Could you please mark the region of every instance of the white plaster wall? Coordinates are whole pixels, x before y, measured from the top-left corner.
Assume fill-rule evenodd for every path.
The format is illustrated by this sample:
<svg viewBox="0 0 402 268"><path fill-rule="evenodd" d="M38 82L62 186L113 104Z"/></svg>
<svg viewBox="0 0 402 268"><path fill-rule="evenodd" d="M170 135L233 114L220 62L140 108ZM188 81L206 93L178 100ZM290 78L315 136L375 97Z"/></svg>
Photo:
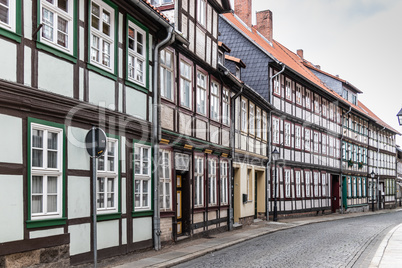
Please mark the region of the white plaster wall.
<svg viewBox="0 0 402 268"><path fill-rule="evenodd" d="M84 82L85 84L84 77L84 70L83 68L79 68L79 100L83 101L84 99Z"/></svg>
<svg viewBox="0 0 402 268"><path fill-rule="evenodd" d="M113 110L115 109L115 84L113 80L101 76L94 72L89 71L89 102L99 106L107 108Z"/></svg>
<svg viewBox="0 0 402 268"><path fill-rule="evenodd" d="M127 244L127 221L126 219L122 219L122 244L124 244L122 245Z"/></svg>
<svg viewBox="0 0 402 268"><path fill-rule="evenodd" d="M133 219L133 242L137 242L152 239L152 218L150 217L146 217L142 218L137 218Z"/></svg>
<svg viewBox="0 0 402 268"><path fill-rule="evenodd" d="M118 110L119 112L123 112L123 85L121 84L119 84L119 90L118 95L119 93L118 97L119 95L118 104Z"/></svg>
<svg viewBox="0 0 402 268"><path fill-rule="evenodd" d="M86 170L90 171L90 158L85 146L85 138L88 132L89 131L84 129L73 127L68 127L67 131L68 147L68 168L71 169Z"/></svg>
<svg viewBox="0 0 402 268"><path fill-rule="evenodd" d="M64 234L64 228L54 228L52 229L43 230L37 231L33 231L29 233L30 240L36 238L52 236L57 235Z"/></svg>
<svg viewBox="0 0 402 268"><path fill-rule="evenodd" d="M91 202L90 195L91 191L90 178L88 177L80 177L68 176L68 219L86 217L92 216L90 214L90 206Z"/></svg>
<svg viewBox="0 0 402 268"><path fill-rule="evenodd" d="M121 196L122 200L121 205L122 213L125 214L126 212L126 178L124 177L122 177L121 184Z"/></svg>
<svg viewBox="0 0 402 268"><path fill-rule="evenodd" d="M0 175L0 243L14 241L23 239L24 229L24 220L23 215L24 211L23 200L23 176L17 175Z"/></svg>
<svg viewBox="0 0 402 268"><path fill-rule="evenodd" d="M2 130L0 132L0 162L11 163L17 163L22 164L22 153L23 155L22 148L22 119L16 117L0 114L0 125L8 127L2 127Z"/></svg>
<svg viewBox="0 0 402 268"><path fill-rule="evenodd" d="M30 40L32 40L32 12L22 12L22 13L24 17L24 22L23 29L24 27L23 34L24 32L24 37ZM24 1L23 4L24 10L27 11L31 11L32 9L32 2L34 1Z"/></svg>
<svg viewBox="0 0 402 268"><path fill-rule="evenodd" d="M106 221L98 222L97 225L97 245L98 249L108 248L111 247L118 246L119 244L119 222L118 220L115 220L111 221Z"/></svg>
<svg viewBox="0 0 402 268"><path fill-rule="evenodd" d="M89 224L71 225L69 226L70 240L70 256L75 255L82 253L89 252L91 247L91 225L88 223Z"/></svg>
<svg viewBox="0 0 402 268"><path fill-rule="evenodd" d="M126 172L126 138L125 136L121 136L121 144L120 142L121 148L121 158L120 156L121 162L121 172L124 173Z"/></svg>
<svg viewBox="0 0 402 268"><path fill-rule="evenodd" d="M73 82L74 78L73 73L73 64L65 61L59 60L58 58L39 52L38 57L38 88L44 90L72 98L73 96Z"/></svg>
<svg viewBox="0 0 402 268"><path fill-rule="evenodd" d="M16 70L17 66L16 45L11 42L7 41L3 39L0 39L0 57L1 61L0 68L0 78L6 80L14 82L16 82Z"/></svg>
<svg viewBox="0 0 402 268"><path fill-rule="evenodd" d="M147 108L147 98L146 94L129 87L126 87L126 113L139 118L146 120Z"/></svg>
<svg viewBox="0 0 402 268"><path fill-rule="evenodd" d="M25 46L24 49L24 85L29 86L31 86L31 50L30 48Z"/></svg>
<svg viewBox="0 0 402 268"><path fill-rule="evenodd" d="M84 48L85 47L85 43L84 43L86 39L85 32L85 31L84 27L79 27L79 44L80 48ZM79 59L83 61L84 61L85 50L83 49L79 49ZM83 19L82 19L83 21L85 20ZM81 2L83 2L82 0Z"/></svg>

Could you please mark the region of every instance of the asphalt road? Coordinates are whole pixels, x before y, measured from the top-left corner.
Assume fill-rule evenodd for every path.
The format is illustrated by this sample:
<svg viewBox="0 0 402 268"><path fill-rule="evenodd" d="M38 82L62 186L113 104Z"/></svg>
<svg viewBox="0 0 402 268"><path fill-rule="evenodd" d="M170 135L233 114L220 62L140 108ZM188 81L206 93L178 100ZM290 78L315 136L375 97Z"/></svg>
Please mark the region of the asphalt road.
<svg viewBox="0 0 402 268"><path fill-rule="evenodd" d="M379 244L390 229L402 222L402 211L400 212L365 216L307 225L276 232L206 255L175 267L298 267L368 267Z"/></svg>

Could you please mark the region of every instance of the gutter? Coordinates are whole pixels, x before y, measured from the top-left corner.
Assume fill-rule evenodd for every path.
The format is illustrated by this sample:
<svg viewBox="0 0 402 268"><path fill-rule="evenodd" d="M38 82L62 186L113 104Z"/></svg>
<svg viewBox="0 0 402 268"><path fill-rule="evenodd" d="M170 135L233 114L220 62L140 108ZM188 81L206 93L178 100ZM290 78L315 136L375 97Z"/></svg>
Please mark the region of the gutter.
<svg viewBox="0 0 402 268"><path fill-rule="evenodd" d="M340 172L340 183L341 189L340 193L341 205L341 214L345 213L344 212L343 199L343 180L342 175L343 167L342 163L343 149L342 142L344 137L344 133L342 130L342 134L340 142L341 150ZM352 108L350 105L349 110L345 115L347 115L351 112ZM343 126L342 127L343 129Z"/></svg>
<svg viewBox="0 0 402 268"><path fill-rule="evenodd" d="M266 179L265 183L266 187L266 219L268 222L269 218L269 195L270 197L269 192L268 183L270 180L270 173L271 169L270 167L271 163L272 143L272 130L271 132L272 124L272 110L269 111L268 122L268 141L267 152L268 160L266 166ZM282 70L277 73L270 78L270 85L269 89L270 97L269 101L271 105L275 108L273 104L272 98L273 84L273 79L283 72L285 71L286 65L281 62L278 63L282 66Z"/></svg>
<svg viewBox="0 0 402 268"><path fill-rule="evenodd" d="M159 122L159 116L160 96L158 88L159 74L159 52L161 50L175 41L174 26L167 21L147 4L141 0L126 0L133 4L153 19L162 25L168 33L167 37L157 44L154 49L153 60L153 77L152 90L153 94L152 103L152 122L151 133L152 131L151 141L153 152L153 162L154 198L153 202L154 207L153 222L153 235L154 249L158 251L161 249L161 243L160 236L161 232L160 227L160 217L159 194L159 171L158 167L159 159L159 145L161 129Z"/></svg>

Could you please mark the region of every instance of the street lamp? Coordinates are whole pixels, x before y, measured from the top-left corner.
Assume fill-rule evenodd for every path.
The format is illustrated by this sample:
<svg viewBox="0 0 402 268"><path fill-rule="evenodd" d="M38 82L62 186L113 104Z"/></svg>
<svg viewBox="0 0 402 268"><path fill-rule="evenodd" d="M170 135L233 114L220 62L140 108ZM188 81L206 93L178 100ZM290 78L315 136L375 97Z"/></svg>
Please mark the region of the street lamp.
<svg viewBox="0 0 402 268"><path fill-rule="evenodd" d="M374 182L375 173L373 170L370 174L371 178L372 178L371 183L371 189L372 187L371 192L372 206L372 210L374 213L374 185L373 181Z"/></svg>
<svg viewBox="0 0 402 268"><path fill-rule="evenodd" d="M272 153L272 159L274 163L274 170L275 174L274 177L275 182L274 187L275 191L274 206L274 210L273 221L277 221L277 185L276 162L279 158L280 152L279 154L278 149L277 151L276 147Z"/></svg>
<svg viewBox="0 0 402 268"><path fill-rule="evenodd" d="M399 124L400 125L402 126L402 108L398 113L397 115Z"/></svg>

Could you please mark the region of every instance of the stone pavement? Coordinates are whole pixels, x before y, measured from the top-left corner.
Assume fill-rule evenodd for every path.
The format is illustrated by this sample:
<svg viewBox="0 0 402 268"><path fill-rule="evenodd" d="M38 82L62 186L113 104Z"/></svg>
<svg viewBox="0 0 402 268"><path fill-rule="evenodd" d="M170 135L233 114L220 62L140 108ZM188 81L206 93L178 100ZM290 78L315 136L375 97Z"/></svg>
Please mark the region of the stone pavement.
<svg viewBox="0 0 402 268"><path fill-rule="evenodd" d="M252 225L231 231L212 235L212 239L208 238L190 239L180 242L174 245L166 246L161 251L155 251L151 250L141 253L132 254L128 256L123 256L110 260L105 260L98 264L98 267L115 267L120 268L143 267L170 267L236 244L270 233L303 225L321 222L357 217L366 215L387 213L399 211L401 209L395 209L391 210L382 210L374 212L369 212L342 214L318 215L320 216L289 219L282 219L278 222L256 220ZM379 247L370 265L371 268L378 267L382 268L389 267L402 267L402 223L390 231L386 236Z"/></svg>

